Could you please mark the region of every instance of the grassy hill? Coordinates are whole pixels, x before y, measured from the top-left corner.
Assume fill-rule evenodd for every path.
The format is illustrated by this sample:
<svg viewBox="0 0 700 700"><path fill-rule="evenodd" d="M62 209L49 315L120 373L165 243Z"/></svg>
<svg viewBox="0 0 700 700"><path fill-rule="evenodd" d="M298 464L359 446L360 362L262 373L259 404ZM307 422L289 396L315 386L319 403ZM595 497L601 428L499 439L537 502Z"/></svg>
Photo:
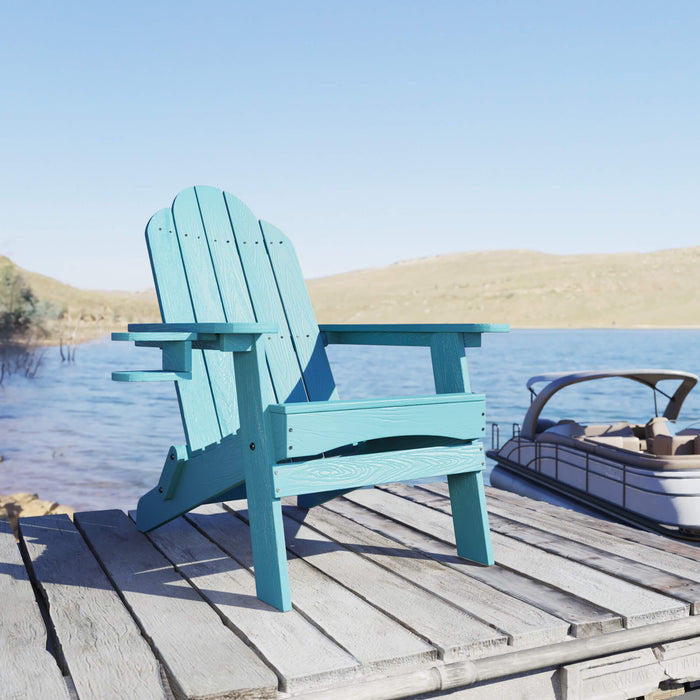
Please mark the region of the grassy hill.
<svg viewBox="0 0 700 700"><path fill-rule="evenodd" d="M700 326L700 247L642 253L558 256L529 250L460 253L398 263L387 267L364 270L312 280L307 283L320 322L357 323L374 322L508 322L514 327L548 327L555 328Z"/></svg>
<svg viewBox="0 0 700 700"><path fill-rule="evenodd" d="M641 253L559 256L528 250L460 253L397 263L386 267L368 269L306 281L319 322L353 323L468 322L507 322L513 327L579 328L700 326L700 247ZM50 278L17 268L40 301L50 301L63 317L51 325L51 342L78 342L107 335L114 330L124 330L129 322L157 322L159 314L154 290L135 292L80 290ZM13 263L0 255L0 267Z"/></svg>

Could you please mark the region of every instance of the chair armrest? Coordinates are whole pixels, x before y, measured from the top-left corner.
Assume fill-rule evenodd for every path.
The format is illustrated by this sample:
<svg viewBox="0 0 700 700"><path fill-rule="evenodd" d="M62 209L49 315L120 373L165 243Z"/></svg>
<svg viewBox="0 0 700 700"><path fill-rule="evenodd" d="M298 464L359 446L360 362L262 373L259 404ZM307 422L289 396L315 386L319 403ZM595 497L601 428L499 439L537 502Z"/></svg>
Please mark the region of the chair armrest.
<svg viewBox="0 0 700 700"><path fill-rule="evenodd" d="M191 349L217 350L224 352L247 352L253 349L256 341L261 335L277 333L277 324L243 323L178 323L176 324L129 324L128 332L112 333L112 341L134 341L137 346L161 348L163 357L161 370L120 371L112 373L112 380L117 381L175 381L192 379Z"/></svg>
<svg viewBox="0 0 700 700"><path fill-rule="evenodd" d="M395 346L419 346L430 347L436 393L470 392L470 386L465 351L465 347L481 347L481 334L487 332L509 332L508 324L414 324L380 325L369 325L323 325L319 327L326 344L334 343Z"/></svg>
<svg viewBox="0 0 700 700"><path fill-rule="evenodd" d="M466 347L479 347L481 334L487 332L509 332L508 324L364 324L360 325L348 324L332 325L324 324L319 327L326 345L331 344L379 345L398 346L430 346L434 337L438 335L461 335Z"/></svg>
<svg viewBox="0 0 700 700"><path fill-rule="evenodd" d="M161 342L189 340L195 342L204 342L212 340L216 336L231 336L260 335L266 333L278 333L277 324L249 323L162 323L160 324L129 324L127 333L112 333L112 340L130 340L140 342Z"/></svg>

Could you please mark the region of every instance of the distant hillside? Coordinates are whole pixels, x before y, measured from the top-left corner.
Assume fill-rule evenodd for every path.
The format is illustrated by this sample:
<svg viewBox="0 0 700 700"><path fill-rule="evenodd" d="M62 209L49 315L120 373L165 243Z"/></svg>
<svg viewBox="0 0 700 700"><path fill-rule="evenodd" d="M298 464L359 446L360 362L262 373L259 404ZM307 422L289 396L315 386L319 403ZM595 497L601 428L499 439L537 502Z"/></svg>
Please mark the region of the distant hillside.
<svg viewBox="0 0 700 700"><path fill-rule="evenodd" d="M505 322L514 327L584 328L589 327L700 327L700 246L647 253L637 253L559 256L527 250L459 253L409 261L306 281L320 323ZM124 330L129 322L152 322L160 320L155 291L133 292L80 290L50 278L17 268L40 300L50 302L64 314L52 327L52 341L82 341L107 335L114 330ZM0 266L13 263L0 255Z"/></svg>
<svg viewBox="0 0 700 700"><path fill-rule="evenodd" d="M155 291L131 292L94 290L81 290L48 277L22 269L6 257L0 255L0 269L10 264L22 276L36 297L41 301L50 302L60 315L59 319L49 324L50 335L49 342L58 343L62 337L66 343L79 342L106 336L112 331L125 330L128 322L151 322L160 320L160 316Z"/></svg>
<svg viewBox="0 0 700 700"><path fill-rule="evenodd" d="M548 327L555 328L700 326L700 246L647 253L637 253L559 256L527 250L462 253L408 261L381 268L370 269L311 280L307 284L320 322L360 323L373 322L506 322L515 327Z"/></svg>

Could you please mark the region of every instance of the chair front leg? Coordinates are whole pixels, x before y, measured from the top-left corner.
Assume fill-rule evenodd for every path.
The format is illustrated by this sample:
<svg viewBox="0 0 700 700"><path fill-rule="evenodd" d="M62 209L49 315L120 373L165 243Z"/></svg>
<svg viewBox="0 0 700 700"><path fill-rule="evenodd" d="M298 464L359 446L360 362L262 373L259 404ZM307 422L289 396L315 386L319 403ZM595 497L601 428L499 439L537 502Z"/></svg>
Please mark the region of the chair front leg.
<svg viewBox="0 0 700 700"><path fill-rule="evenodd" d="M240 432L248 507L256 587L256 593L259 599L282 611L291 610L291 604L284 533L280 498L274 498L274 487L272 475L274 456L270 442L267 438L267 420L261 386L261 371L266 371L265 357L262 343L256 343L250 352L234 352L236 386L240 421Z"/></svg>
<svg viewBox="0 0 700 700"><path fill-rule="evenodd" d="M450 475L448 481L458 556L489 565L494 563L482 475L480 470ZM470 387L467 362L463 336L459 334L436 334L431 341L431 354L436 393L470 392Z"/></svg>

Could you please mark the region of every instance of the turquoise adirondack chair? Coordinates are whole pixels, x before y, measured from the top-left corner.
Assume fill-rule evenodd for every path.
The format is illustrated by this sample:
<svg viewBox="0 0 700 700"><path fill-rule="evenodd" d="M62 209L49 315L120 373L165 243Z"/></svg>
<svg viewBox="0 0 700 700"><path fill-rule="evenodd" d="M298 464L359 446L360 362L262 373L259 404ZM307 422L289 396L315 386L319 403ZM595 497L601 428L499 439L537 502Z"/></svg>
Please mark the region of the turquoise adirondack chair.
<svg viewBox="0 0 700 700"><path fill-rule="evenodd" d="M289 240L274 226L258 221L242 201L211 187L194 187L179 194L171 207L154 214L147 227L146 236L163 324L129 324L127 333L114 333L112 338L162 348L162 370L113 372L117 381L173 380L176 385L187 445L170 447L158 485L139 500L136 527L146 532L204 503L247 497L258 598L283 611L291 608L280 498L295 495L300 506L311 507L355 488L396 481L448 475L458 555L486 564L493 562L481 472L483 468L484 396L470 393L465 348L479 346L482 332L507 330L507 326L486 324L456 325L317 325L298 262ZM339 401L325 349L328 343L430 346L437 395L422 397L353 401Z"/></svg>

